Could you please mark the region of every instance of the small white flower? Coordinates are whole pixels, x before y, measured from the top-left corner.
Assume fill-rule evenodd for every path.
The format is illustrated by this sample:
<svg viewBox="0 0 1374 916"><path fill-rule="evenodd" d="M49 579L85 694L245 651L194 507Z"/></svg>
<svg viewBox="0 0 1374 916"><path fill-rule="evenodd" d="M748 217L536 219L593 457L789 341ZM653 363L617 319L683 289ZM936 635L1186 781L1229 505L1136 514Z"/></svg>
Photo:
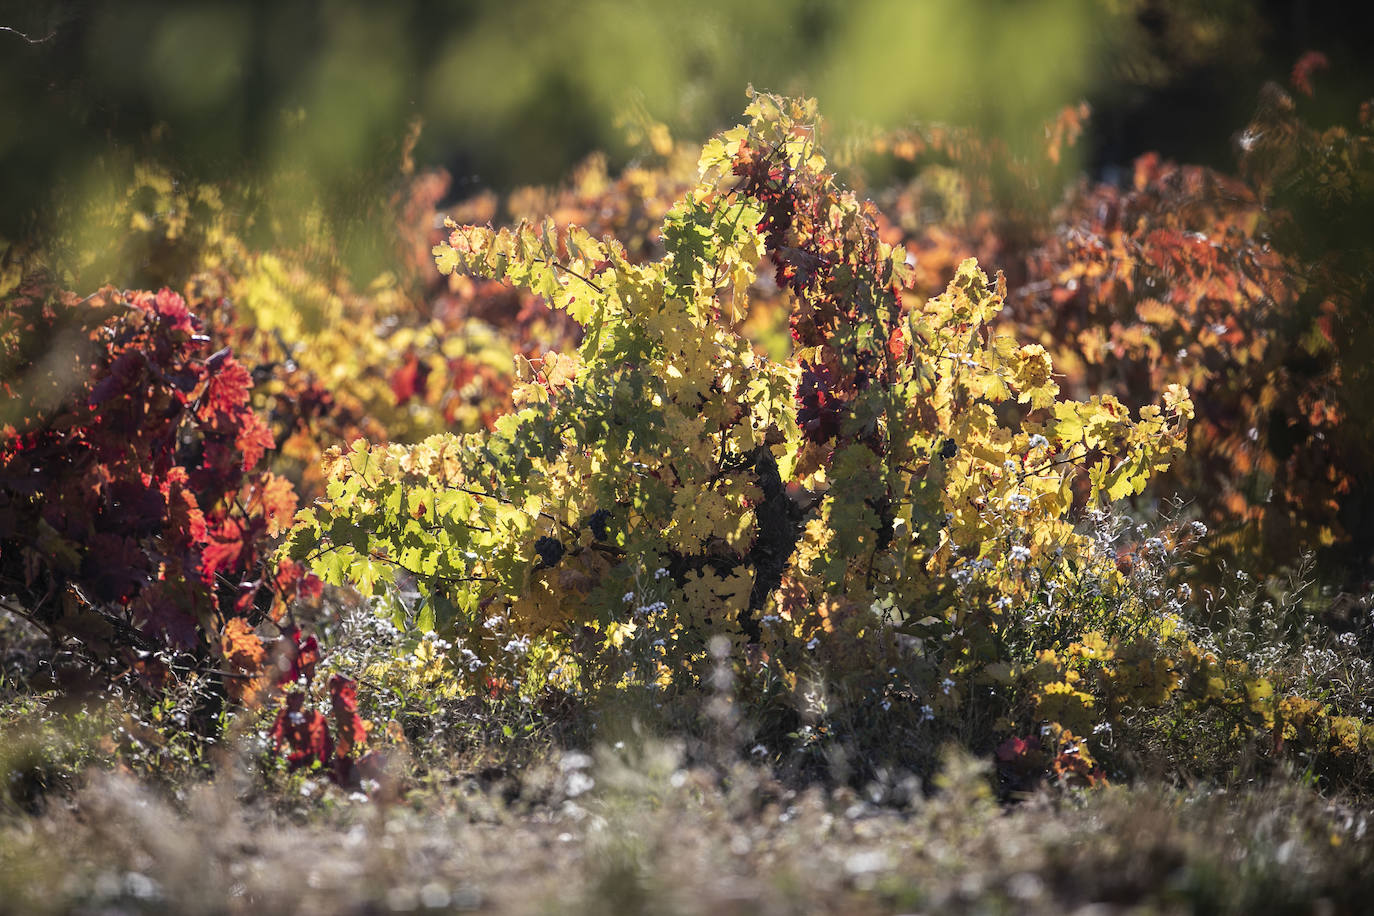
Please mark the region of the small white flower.
<svg viewBox="0 0 1374 916"><path fill-rule="evenodd" d="M666 577L669 573L667 569L663 567L660 567L655 570L654 575L655 580L660 580Z"/></svg>
<svg viewBox="0 0 1374 916"><path fill-rule="evenodd" d="M1177 593L1180 600L1185 601L1191 600L1192 592L1191 587L1186 583L1179 585Z"/></svg>
<svg viewBox="0 0 1374 916"><path fill-rule="evenodd" d="M1009 499L1009 504L1013 511L1021 513L1029 511L1030 507L1030 498L1024 494L1015 494Z"/></svg>
<svg viewBox="0 0 1374 916"><path fill-rule="evenodd" d="M819 643L819 637L812 637L806 644L806 649L809 651L814 651L818 647Z"/></svg>
<svg viewBox="0 0 1374 916"><path fill-rule="evenodd" d="M947 696L955 686L955 681L952 679L947 677L941 681L941 686L942 692Z"/></svg>
<svg viewBox="0 0 1374 916"><path fill-rule="evenodd" d="M1011 607L1012 603L1012 599L1008 596L1000 596L995 603L995 607L1001 610L1005 610Z"/></svg>
<svg viewBox="0 0 1374 916"><path fill-rule="evenodd" d="M1022 545L1016 545L1011 548L1010 553L1010 557L1013 562L1025 562L1029 560L1031 556L1031 551L1026 547Z"/></svg>
<svg viewBox="0 0 1374 916"><path fill-rule="evenodd" d="M622 599L624 603L632 603L635 599L635 594L632 590L624 594Z"/></svg>
<svg viewBox="0 0 1374 916"><path fill-rule="evenodd" d="M928 705L924 705L921 707L922 721L932 721L935 717L934 709Z"/></svg>
<svg viewBox="0 0 1374 916"><path fill-rule="evenodd" d="M1200 521L1193 521L1190 526L1195 536L1200 538L1206 536L1208 532L1207 526Z"/></svg>
<svg viewBox="0 0 1374 916"><path fill-rule="evenodd" d="M1018 469L1018 464L1013 460L1008 459L1004 463L1004 470L1015 473Z"/></svg>
<svg viewBox="0 0 1374 916"><path fill-rule="evenodd" d="M1038 433L1031 436L1028 443L1028 447L1031 449L1047 447L1049 443L1047 438L1043 435Z"/></svg>
<svg viewBox="0 0 1374 916"><path fill-rule="evenodd" d="M1147 551L1152 552L1163 552L1164 548L1164 541L1158 537L1151 537L1146 540L1145 545Z"/></svg>
<svg viewBox="0 0 1374 916"><path fill-rule="evenodd" d="M568 797L574 798L584 794L594 788L595 783L593 778L580 770L568 774L566 781L566 793Z"/></svg>

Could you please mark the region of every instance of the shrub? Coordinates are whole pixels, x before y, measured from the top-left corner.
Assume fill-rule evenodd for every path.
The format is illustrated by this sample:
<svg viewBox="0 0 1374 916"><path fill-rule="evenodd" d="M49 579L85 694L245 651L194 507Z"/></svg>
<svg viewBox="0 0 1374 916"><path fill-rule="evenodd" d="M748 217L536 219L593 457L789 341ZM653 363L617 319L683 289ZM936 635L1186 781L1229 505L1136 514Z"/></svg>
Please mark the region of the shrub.
<svg viewBox="0 0 1374 916"><path fill-rule="evenodd" d="M270 542L288 526L297 501L291 483L260 468L274 441L263 419L249 407L251 378L229 349L214 350L202 324L173 291L122 293L107 288L84 300L61 290L41 274L31 274L4 290L0 350L8 409L0 435L0 589L12 609L56 636L76 637L97 660L115 658L158 679L158 663L148 651L171 648L203 658L233 655L221 646L220 630L281 616L297 593L319 591L318 579L287 563L270 572L264 562ZM256 671L242 670L227 676L252 678Z"/></svg>
<svg viewBox="0 0 1374 916"><path fill-rule="evenodd" d="M935 293L966 256L995 257L1009 272L1006 329L1049 350L1066 391L1076 396L1108 391L1127 403L1149 401L1171 384L1187 385L1198 407L1186 450L1155 490L1185 494L1214 533L1208 551L1234 565L1292 566L1304 549L1318 551L1324 580L1354 591L1364 591L1374 547L1364 469L1374 448L1366 400L1371 235L1367 219L1374 174L1369 104L1353 123L1318 126L1308 117L1303 96L1314 95L1312 55L1294 70L1295 98L1274 84L1264 88L1255 115L1238 133L1235 173L1166 161L1153 152L1140 157L1120 182L1080 182L1053 208L1022 161L966 132L935 128L878 136L859 148L914 160L915 180L884 192L886 240L904 243L915 259L914 286L919 296ZM1046 156L1052 159L1086 112L1077 110L1047 128Z"/></svg>
<svg viewBox="0 0 1374 916"><path fill-rule="evenodd" d="M308 564L328 582L388 593L398 578L420 595L413 606L392 599L398 621L451 636L455 652L494 657L486 623L508 618L514 639L580 671L584 685L615 683L625 670L601 665L642 632L655 634L642 674L667 682L690 675L713 633L759 648L784 672L810 644L829 644L842 670L858 671L895 652L919 655L926 670L912 704L955 716L959 700L939 683L1008 678L1029 647L1008 639L1043 590L1093 579L1104 605L1122 590L1116 564L1071 524L1074 506L1134 494L1179 451L1191 403L1181 388L1133 416L1113 397L1061 400L1046 350L989 332L1004 292L969 261L943 295L904 312L900 294L905 255L878 240L871 208L837 186L818 150L812 105L756 96L749 123L706 145L700 181L666 216L662 259L634 265L615 241L598 241L582 230L457 228L434 252L440 269L505 279L539 293L586 328L579 352L520 363L515 412L497 420L491 433L433 437L413 446L355 444L326 458L326 498L300 514L283 555ZM736 328L764 257L791 296L795 355L785 363L761 357ZM1069 718L1045 708L1039 719Z"/></svg>

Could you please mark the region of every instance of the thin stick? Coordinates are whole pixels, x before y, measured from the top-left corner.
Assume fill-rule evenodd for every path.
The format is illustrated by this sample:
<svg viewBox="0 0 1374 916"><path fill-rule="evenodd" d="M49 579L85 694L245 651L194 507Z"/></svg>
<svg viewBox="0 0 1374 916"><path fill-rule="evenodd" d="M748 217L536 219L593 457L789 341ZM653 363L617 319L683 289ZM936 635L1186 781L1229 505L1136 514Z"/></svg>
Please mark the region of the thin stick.
<svg viewBox="0 0 1374 916"><path fill-rule="evenodd" d="M46 36L40 39L34 39L25 33L11 27L5 26L0 26L0 31L10 33L17 36L30 45L36 45L44 43L54 38L56 34L56 28Z"/></svg>

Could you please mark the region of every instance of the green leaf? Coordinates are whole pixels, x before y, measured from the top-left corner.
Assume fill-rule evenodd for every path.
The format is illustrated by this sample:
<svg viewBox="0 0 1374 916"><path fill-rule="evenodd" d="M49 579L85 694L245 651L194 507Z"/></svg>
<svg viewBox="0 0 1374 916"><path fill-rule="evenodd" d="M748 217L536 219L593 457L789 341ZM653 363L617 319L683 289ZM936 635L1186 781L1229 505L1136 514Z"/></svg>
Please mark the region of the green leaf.
<svg viewBox="0 0 1374 916"><path fill-rule="evenodd" d="M436 619L434 605L434 597L422 598L418 605L415 626L420 632L433 632L436 628Z"/></svg>

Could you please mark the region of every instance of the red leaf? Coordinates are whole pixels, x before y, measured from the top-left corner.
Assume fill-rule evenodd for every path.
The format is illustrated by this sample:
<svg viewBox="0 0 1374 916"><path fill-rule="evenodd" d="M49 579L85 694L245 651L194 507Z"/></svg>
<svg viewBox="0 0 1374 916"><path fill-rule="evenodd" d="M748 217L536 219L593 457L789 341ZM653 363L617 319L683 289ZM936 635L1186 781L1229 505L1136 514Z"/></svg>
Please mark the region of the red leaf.
<svg viewBox="0 0 1374 916"><path fill-rule="evenodd" d="M82 560L81 571L94 597L104 601L126 603L133 598L148 577L148 560L133 539L115 534L100 532L90 536L87 550Z"/></svg>
<svg viewBox="0 0 1374 916"><path fill-rule="evenodd" d="M430 370L429 365L421 362L413 351L406 353L402 365L391 375L390 384L398 405L402 405L418 395L423 399Z"/></svg>
<svg viewBox="0 0 1374 916"><path fill-rule="evenodd" d="M289 559L284 559L279 563L273 579L273 585L283 601L289 601L297 598L308 601L317 601L322 597L323 583L316 575L307 572L302 565Z"/></svg>
<svg viewBox="0 0 1374 916"><path fill-rule="evenodd" d="M305 695L297 690L287 695L285 704L279 713L270 734L278 751L285 745L289 748L288 759L291 770L317 763L327 766L333 755L333 744L325 717L317 711L304 709Z"/></svg>
<svg viewBox="0 0 1374 916"><path fill-rule="evenodd" d="M141 630L151 636L163 638L170 645L187 649L195 648L199 640L199 622L190 609L192 605L189 595L176 596L173 590L177 586L172 583L157 582L142 591L134 606L134 618ZM180 591L187 592L189 584L182 580Z"/></svg>
<svg viewBox="0 0 1374 916"><path fill-rule="evenodd" d="M203 546L208 536L208 529L204 515L197 502L195 495L187 486L188 475L185 469L178 466L171 469L162 484L162 493L167 505L167 530L180 541L180 546L187 549L196 549Z"/></svg>
<svg viewBox="0 0 1374 916"><path fill-rule="evenodd" d="M262 675L268 652L248 621L240 617L234 617L227 622L221 634L221 651L226 662L236 673L247 676L226 678L225 683L230 699L239 702L249 699L256 703L258 697L266 688L266 678Z"/></svg>
<svg viewBox="0 0 1374 916"><path fill-rule="evenodd" d="M208 421L217 415L226 418L235 416L248 406L252 380L248 370L230 356L223 360L218 369L211 377L201 398L201 405L197 412L201 419Z"/></svg>
<svg viewBox="0 0 1374 916"><path fill-rule="evenodd" d="M232 572L242 569L245 552L253 549L245 544L243 520L231 517L216 526L211 537L201 553L201 573L203 581L210 585L221 571Z"/></svg>
<svg viewBox="0 0 1374 916"><path fill-rule="evenodd" d="M996 750L997 757L1004 762L1010 762L1022 760L1028 756L1039 752L1041 746L1038 737L1024 738L1013 736L1001 743Z"/></svg>
<svg viewBox="0 0 1374 916"><path fill-rule="evenodd" d="M170 325L172 330L191 336L195 334L196 329L193 322L193 317L182 297L174 291L164 288L155 294L151 302L144 300L140 305L146 310L151 311Z"/></svg>
<svg viewBox="0 0 1374 916"><path fill-rule="evenodd" d="M1329 60L1323 53L1316 51L1307 51L1298 58L1294 65L1291 75L1291 82L1294 87L1308 97L1314 96L1315 92L1312 79L1316 72L1327 69L1329 65Z"/></svg>
<svg viewBox="0 0 1374 916"><path fill-rule="evenodd" d="M357 713L357 697L356 682L340 674L335 674L330 677L329 688L333 716L338 743L336 752L345 757L352 756L356 750L367 739L367 730L364 721Z"/></svg>
<svg viewBox="0 0 1374 916"><path fill-rule="evenodd" d="M323 590L323 581L313 573L309 573L300 580L297 593L300 598L313 602L321 601Z"/></svg>
<svg viewBox="0 0 1374 916"><path fill-rule="evenodd" d="M275 441L264 420L255 413L246 413L240 420L241 428L235 444L242 455L242 469L246 472L257 466L265 453L275 447Z"/></svg>
<svg viewBox="0 0 1374 916"><path fill-rule="evenodd" d="M320 657L319 647L315 636L311 635L303 639L300 628L292 625L286 632L291 641L288 647L290 654L290 663L278 683L293 683L303 678L308 682L312 680Z"/></svg>
<svg viewBox="0 0 1374 916"><path fill-rule="evenodd" d="M274 538L291 526L297 507L297 496L293 485L288 479L271 473L263 473L259 478L251 483L250 496L245 500L249 514L260 515L265 519L267 535Z"/></svg>
<svg viewBox="0 0 1374 916"><path fill-rule="evenodd" d="M889 353L895 358L900 360L903 356L905 351L905 343L901 327L895 327L890 334L887 345Z"/></svg>

